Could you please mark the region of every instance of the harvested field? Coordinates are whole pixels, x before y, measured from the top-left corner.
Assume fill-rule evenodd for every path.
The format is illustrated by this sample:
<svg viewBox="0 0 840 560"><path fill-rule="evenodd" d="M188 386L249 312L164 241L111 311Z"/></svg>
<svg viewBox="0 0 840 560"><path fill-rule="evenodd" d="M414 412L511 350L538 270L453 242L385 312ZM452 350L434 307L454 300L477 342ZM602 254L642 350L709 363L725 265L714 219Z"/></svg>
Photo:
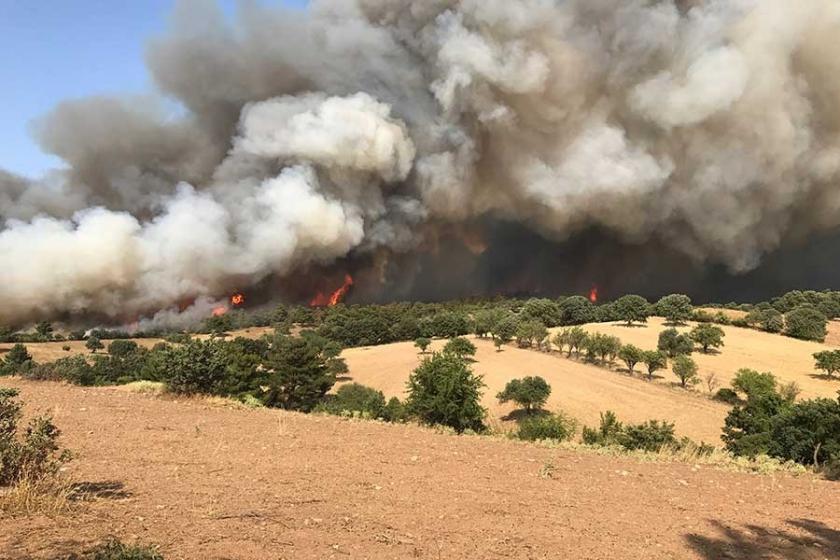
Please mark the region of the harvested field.
<svg viewBox="0 0 840 560"><path fill-rule="evenodd" d="M111 388L87 388L4 379L1 384L19 387L30 409L50 410L64 433L63 443L78 454L68 473L88 487L92 500L79 504L76 514L59 517L0 518L0 558L44 560L84 547L107 535L160 544L168 560L338 559L585 558L614 559L840 559L840 485L808 476L742 474L677 463L661 464L547 448L491 438L439 434L422 428L262 410L242 410L208 405L204 400L171 401Z"/></svg>

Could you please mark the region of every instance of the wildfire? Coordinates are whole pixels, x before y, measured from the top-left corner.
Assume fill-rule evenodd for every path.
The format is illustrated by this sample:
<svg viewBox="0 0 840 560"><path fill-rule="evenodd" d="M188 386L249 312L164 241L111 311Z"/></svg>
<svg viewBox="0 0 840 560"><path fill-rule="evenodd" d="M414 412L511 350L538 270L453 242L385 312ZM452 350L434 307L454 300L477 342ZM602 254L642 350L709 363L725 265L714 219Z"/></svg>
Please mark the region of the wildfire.
<svg viewBox="0 0 840 560"><path fill-rule="evenodd" d="M246 299L244 295L240 293L235 293L237 294L232 295L230 299L231 304L234 306L240 306L244 304Z"/></svg>
<svg viewBox="0 0 840 560"><path fill-rule="evenodd" d="M350 289L354 283L352 276L346 273L343 285L328 296L320 291L310 302L310 306L315 307L321 307L334 306L343 301Z"/></svg>
<svg viewBox="0 0 840 560"><path fill-rule="evenodd" d="M219 316L225 315L228 311L228 307L226 306L218 306L212 310L212 314L214 317Z"/></svg>
<svg viewBox="0 0 840 560"><path fill-rule="evenodd" d="M588 297L591 303L597 303L598 299L598 288L597 286L593 286L590 291Z"/></svg>

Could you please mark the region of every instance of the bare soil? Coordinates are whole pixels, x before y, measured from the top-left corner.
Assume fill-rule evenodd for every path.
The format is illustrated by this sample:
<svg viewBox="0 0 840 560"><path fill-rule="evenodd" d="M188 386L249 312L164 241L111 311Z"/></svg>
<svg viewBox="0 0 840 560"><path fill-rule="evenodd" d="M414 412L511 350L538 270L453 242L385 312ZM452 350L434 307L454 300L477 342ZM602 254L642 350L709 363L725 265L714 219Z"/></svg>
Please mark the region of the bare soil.
<svg viewBox="0 0 840 560"><path fill-rule="evenodd" d="M19 387L30 411L49 410L64 432L63 443L78 454L67 473L87 486L91 499L78 504L76 513L52 519L42 517L0 518L0 559L47 559L88 546L106 535L160 544L167 559L464 559L489 558L540 559L835 559L840 558L840 484L809 477L747 475L680 464L641 463L633 459L557 450L493 438L439 434L419 427L294 414L268 410L243 410L213 406L204 401L173 401L136 394L120 388L84 388L3 378L1 384Z"/></svg>

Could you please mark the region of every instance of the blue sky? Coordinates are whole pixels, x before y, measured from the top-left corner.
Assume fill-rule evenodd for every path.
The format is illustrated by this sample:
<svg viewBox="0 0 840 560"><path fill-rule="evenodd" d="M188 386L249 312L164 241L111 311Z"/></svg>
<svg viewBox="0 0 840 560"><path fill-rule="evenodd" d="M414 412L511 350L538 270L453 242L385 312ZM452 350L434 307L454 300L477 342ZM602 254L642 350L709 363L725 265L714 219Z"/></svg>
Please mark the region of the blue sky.
<svg viewBox="0 0 840 560"><path fill-rule="evenodd" d="M36 176L61 163L41 152L30 136L30 123L64 99L97 94L143 93L151 90L152 86L144 64L144 48L148 38L164 30L176 0L0 0L0 74L4 83L0 91L0 168L28 176ZM237 0L220 0L220 4L232 15ZM287 5L303 6L307 0L282 0ZM263 0L266 4L277 3L281 0Z"/></svg>

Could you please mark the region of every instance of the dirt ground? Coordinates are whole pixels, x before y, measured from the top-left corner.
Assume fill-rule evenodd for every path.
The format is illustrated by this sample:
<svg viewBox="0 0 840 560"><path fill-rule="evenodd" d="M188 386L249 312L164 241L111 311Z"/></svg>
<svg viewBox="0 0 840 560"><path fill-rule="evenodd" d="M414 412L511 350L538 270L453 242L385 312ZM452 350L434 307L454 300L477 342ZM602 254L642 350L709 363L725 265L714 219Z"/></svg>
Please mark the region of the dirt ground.
<svg viewBox="0 0 840 560"><path fill-rule="evenodd" d="M813 354L820 351L837 349L831 345L799 340L751 329L723 326L725 332L724 345L717 353L704 354L696 351L691 357L698 363L700 378L713 371L723 386L728 386L738 369L745 368L771 372L782 382L794 381L802 388L801 398L825 397L835 398L840 387L840 378L831 381L815 369ZM656 349L659 333L666 328L663 319L653 317L643 326L628 327L619 323L590 324L583 327L590 332L601 332L619 337L625 343L630 343L645 349ZM664 373L666 381L671 382L677 378L669 371ZM694 324L677 328L681 332L689 332ZM837 322L831 322L832 329L836 328Z"/></svg>
<svg viewBox="0 0 840 560"><path fill-rule="evenodd" d="M63 443L78 454L67 473L95 495L72 514L54 518L0 518L0 559L45 559L90 545L105 535L160 544L168 560L225 559L474 559L478 558L553 559L840 559L840 484L809 477L747 475L680 464L641 463L633 459L563 451L492 438L440 434L416 427L258 410L213 407L202 401L171 401L111 388L87 388L4 379L1 384L18 387L29 408L51 411L64 432Z"/></svg>
<svg viewBox="0 0 840 560"><path fill-rule="evenodd" d="M546 409L561 410L588 425L598 425L600 411L612 410L625 421L640 422L654 418L675 422L677 434L719 445L722 425L729 407L711 400L702 395L673 387L665 383L650 383L616 371L612 371L559 356L507 346L499 353L489 340L472 340L478 348L473 371L483 376L485 385L483 405L488 408L491 418L498 420L508 415L515 408L512 404L500 405L495 397L510 379L532 375L543 376L553 388ZM382 390L386 397L396 396L405 397L406 381L422 359L413 343L397 343L383 346L348 349L344 353L350 372L345 381L353 381ZM435 341L434 349L440 348L445 341Z"/></svg>

